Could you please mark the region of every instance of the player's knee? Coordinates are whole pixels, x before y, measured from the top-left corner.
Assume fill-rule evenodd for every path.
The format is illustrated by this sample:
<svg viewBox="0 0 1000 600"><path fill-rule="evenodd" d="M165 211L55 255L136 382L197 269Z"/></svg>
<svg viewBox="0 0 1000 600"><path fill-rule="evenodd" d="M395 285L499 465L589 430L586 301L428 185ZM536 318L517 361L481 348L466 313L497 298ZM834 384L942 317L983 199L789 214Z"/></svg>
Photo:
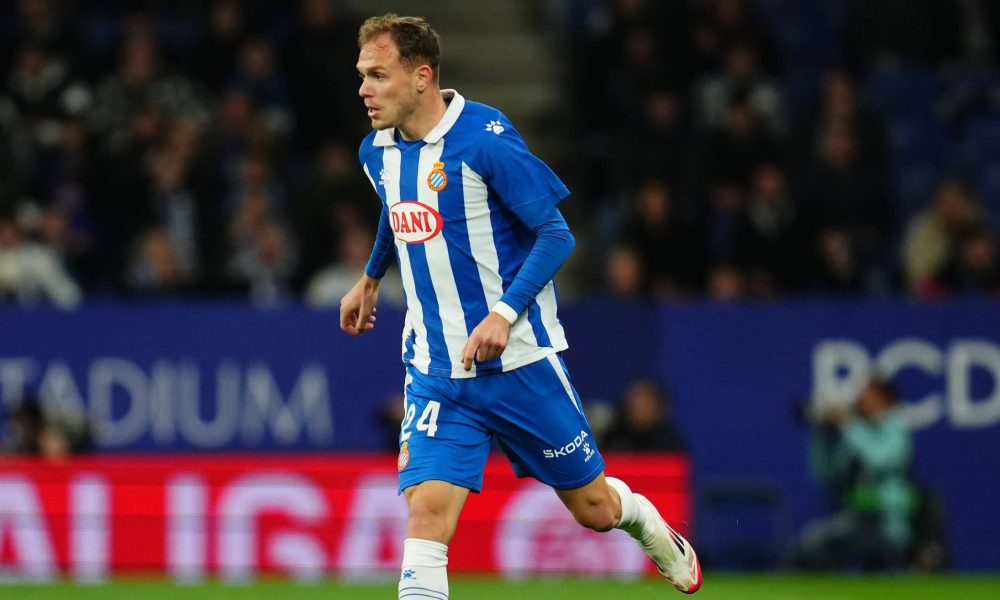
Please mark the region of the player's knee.
<svg viewBox="0 0 1000 600"><path fill-rule="evenodd" d="M597 509L591 509L581 514L575 514L577 522L583 526L596 531L601 532L609 531L615 527L617 520L610 508L601 508Z"/></svg>
<svg viewBox="0 0 1000 600"><path fill-rule="evenodd" d="M408 526L409 535L433 541L441 541L450 539L452 530L454 526L451 522L450 515L445 504L430 499L411 502L409 511Z"/></svg>
<svg viewBox="0 0 1000 600"><path fill-rule="evenodd" d="M605 532L614 528L617 524L619 517L615 512L613 505L606 501L595 500L589 502L583 503L572 511L575 519L580 525L599 532Z"/></svg>

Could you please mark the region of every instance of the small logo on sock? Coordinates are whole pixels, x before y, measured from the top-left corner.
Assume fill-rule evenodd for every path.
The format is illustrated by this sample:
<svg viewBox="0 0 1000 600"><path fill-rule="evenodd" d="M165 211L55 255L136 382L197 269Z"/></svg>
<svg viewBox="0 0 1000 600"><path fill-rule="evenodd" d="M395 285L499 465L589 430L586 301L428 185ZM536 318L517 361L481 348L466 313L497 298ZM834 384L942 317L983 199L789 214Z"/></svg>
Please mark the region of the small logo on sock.
<svg viewBox="0 0 1000 600"><path fill-rule="evenodd" d="M416 575L414 569L405 569L402 573L402 580L416 580Z"/></svg>

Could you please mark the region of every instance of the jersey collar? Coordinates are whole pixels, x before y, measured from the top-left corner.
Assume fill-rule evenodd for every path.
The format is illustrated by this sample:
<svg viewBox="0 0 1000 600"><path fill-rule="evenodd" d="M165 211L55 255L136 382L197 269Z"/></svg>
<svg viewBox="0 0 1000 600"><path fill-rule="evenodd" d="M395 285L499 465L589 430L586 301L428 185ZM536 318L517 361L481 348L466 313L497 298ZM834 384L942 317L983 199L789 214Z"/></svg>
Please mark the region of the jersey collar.
<svg viewBox="0 0 1000 600"><path fill-rule="evenodd" d="M423 139L426 144L434 144L441 140L457 121L464 107L465 99L454 89L445 89L440 92L445 100L450 101L445 113L441 119ZM396 146L395 136L396 132L395 128L377 131L372 145L379 147Z"/></svg>

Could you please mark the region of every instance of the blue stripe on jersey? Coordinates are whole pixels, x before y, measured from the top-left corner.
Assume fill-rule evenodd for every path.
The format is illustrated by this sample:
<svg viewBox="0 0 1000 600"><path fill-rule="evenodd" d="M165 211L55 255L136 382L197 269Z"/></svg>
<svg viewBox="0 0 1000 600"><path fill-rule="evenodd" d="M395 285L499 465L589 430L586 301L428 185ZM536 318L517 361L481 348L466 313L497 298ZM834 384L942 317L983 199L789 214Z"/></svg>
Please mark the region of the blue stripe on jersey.
<svg viewBox="0 0 1000 600"><path fill-rule="evenodd" d="M443 230L448 249L448 254L462 306L468 333L472 331L490 311L487 300L484 287L480 278L479 270L472 253L467 219L462 218L451 222ZM438 193L439 212L443 214L458 215L465 215L465 198L462 173L462 154L456 150L448 151L461 146L446 143L440 161L457 169L448 180L448 185ZM480 364L479 368L499 368L502 362L498 359Z"/></svg>
<svg viewBox="0 0 1000 600"><path fill-rule="evenodd" d="M453 370L450 360L441 360L449 356L443 332L443 326L440 316L440 308L434 288L427 260L425 247L421 244L408 244L407 249L417 295L423 309L424 324L427 332L430 357L429 369L437 369L449 373ZM418 173L421 143L401 151L400 180L400 201L415 201L418 197L417 187L418 183Z"/></svg>
<svg viewBox="0 0 1000 600"><path fill-rule="evenodd" d="M536 338L537 345L540 347L551 347L552 344L542 320L540 308L536 300L532 300L529 305L527 310L529 323Z"/></svg>
<svg viewBox="0 0 1000 600"><path fill-rule="evenodd" d="M512 229L509 217L504 215L505 208L499 203L493 190L489 190L487 201L490 209L491 226L493 231L494 245L498 256L503 257L499 262L499 272L502 282L502 289L505 293L512 283L523 260L517 260L514 250L518 243L516 234Z"/></svg>
<svg viewBox="0 0 1000 600"><path fill-rule="evenodd" d="M404 364L410 364L413 360L415 356L415 347L416 333L414 329L410 328L404 342L404 351L402 361L403 359Z"/></svg>

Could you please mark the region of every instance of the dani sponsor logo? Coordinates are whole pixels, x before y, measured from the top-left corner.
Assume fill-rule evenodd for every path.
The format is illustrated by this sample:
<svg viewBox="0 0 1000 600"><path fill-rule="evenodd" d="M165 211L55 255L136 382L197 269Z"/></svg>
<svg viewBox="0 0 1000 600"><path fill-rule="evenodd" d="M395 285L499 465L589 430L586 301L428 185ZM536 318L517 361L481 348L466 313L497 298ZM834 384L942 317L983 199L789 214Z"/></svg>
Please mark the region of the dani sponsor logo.
<svg viewBox="0 0 1000 600"><path fill-rule="evenodd" d="M443 227L443 220L440 214L433 208L417 201L401 201L390 207L390 224L397 239L408 244L423 243L437 236Z"/></svg>

